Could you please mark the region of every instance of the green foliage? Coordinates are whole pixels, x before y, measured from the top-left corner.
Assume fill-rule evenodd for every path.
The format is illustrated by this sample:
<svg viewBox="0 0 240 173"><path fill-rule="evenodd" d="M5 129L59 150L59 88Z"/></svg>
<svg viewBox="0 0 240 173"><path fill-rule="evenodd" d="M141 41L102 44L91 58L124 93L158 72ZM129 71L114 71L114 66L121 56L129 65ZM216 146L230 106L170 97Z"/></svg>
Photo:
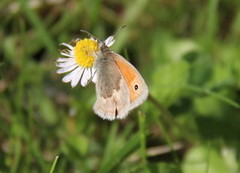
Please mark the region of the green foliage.
<svg viewBox="0 0 240 173"><path fill-rule="evenodd" d="M131 0L119 1L101 0L91 1L87 0L75 1L31 1L23 0L17 1L1 0L0 5L0 120L0 172L52 172L77 172L81 173L96 172L102 173L113 172L126 172L203 173L236 173L240 171L239 157L240 151L240 51L239 47L240 19L240 0L227 0L188 1L175 0L169 1ZM61 82L62 75L56 74L55 60L60 56L58 51L60 42L69 42L74 39L86 37L80 33L80 29L86 30L103 40L124 25L128 25L117 34L113 50L127 58L140 72L144 77L149 87L150 93L149 99L137 109L131 112L126 119L112 122L101 119L91 111L95 100L94 83L83 89L80 85L74 88L67 84Z"/></svg>
<svg viewBox="0 0 240 173"><path fill-rule="evenodd" d="M218 151L215 147L211 146L201 145L203 146L196 146L194 147L187 153L186 158L183 164L183 168L184 172L189 173L187 172L191 173L193 169L194 170L196 171L193 171L197 173L206 172L213 173L217 172L221 173L232 172L237 172L238 168L236 157L234 154L236 152L230 151L232 150L228 148L224 148L220 149L223 151Z"/></svg>

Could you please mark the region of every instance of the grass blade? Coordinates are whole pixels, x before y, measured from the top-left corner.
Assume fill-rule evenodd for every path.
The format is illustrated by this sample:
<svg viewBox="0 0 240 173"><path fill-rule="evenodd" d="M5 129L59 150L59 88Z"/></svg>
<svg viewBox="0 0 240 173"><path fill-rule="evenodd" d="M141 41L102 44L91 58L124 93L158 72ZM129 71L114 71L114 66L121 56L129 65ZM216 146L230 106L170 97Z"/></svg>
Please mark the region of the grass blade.
<svg viewBox="0 0 240 173"><path fill-rule="evenodd" d="M28 7L28 1L24 0L21 0L21 5L23 9L23 11L26 15L28 19L33 26L36 30L38 34L40 40L41 39L43 43L47 47L48 51L52 53L53 54L58 51L55 45L56 45L50 35L47 30L47 28L44 23L45 22L42 22L36 13L32 9Z"/></svg>
<svg viewBox="0 0 240 173"><path fill-rule="evenodd" d="M56 166L56 164L58 160L59 156L56 156L54 161L50 170L50 173L53 173Z"/></svg>
<svg viewBox="0 0 240 173"><path fill-rule="evenodd" d="M116 153L112 155L112 159L111 157L108 161L105 162L107 163L100 167L99 171L96 173L107 173L111 171L112 169L116 167L118 163L119 163L130 154L134 151L136 150L139 145L140 134L138 133L136 134L130 138L130 140Z"/></svg>
<svg viewBox="0 0 240 173"><path fill-rule="evenodd" d="M142 159L143 164L142 165L144 172L149 172L147 165L146 152L146 140L145 125L146 121L145 123L145 115L140 112L138 117L139 123L140 139L140 152Z"/></svg>
<svg viewBox="0 0 240 173"><path fill-rule="evenodd" d="M236 102L224 96L212 91L208 89L203 89L199 87L190 85L188 85L184 87L195 92L206 94L207 94L226 103L238 109L240 109L240 104L239 104Z"/></svg>

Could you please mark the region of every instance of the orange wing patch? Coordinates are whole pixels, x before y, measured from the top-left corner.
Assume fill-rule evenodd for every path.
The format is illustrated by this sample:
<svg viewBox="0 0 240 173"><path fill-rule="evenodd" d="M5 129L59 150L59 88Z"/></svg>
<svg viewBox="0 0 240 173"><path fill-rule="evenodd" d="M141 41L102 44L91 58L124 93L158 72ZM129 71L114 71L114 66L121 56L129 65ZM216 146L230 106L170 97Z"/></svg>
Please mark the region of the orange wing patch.
<svg viewBox="0 0 240 173"><path fill-rule="evenodd" d="M137 99L137 98L140 94L140 93L138 89L136 90L134 89L135 85L137 87L139 87L140 79L138 79L138 73L136 69L128 62L123 58L120 55L114 54L114 56L113 58L115 62L125 79L127 83L128 87L130 91L130 102L132 102Z"/></svg>

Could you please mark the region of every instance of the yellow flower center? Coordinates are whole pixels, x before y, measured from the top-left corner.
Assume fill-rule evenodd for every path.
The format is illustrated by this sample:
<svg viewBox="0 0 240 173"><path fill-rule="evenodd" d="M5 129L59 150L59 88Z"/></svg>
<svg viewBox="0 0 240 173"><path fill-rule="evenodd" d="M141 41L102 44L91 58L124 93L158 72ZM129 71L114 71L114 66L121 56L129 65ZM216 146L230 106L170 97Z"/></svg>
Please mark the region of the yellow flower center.
<svg viewBox="0 0 240 173"><path fill-rule="evenodd" d="M84 67L84 68L88 67L92 67L95 59L94 56L94 52L98 51L99 49L97 41L92 40L88 39L84 38L86 39L81 40L77 42L75 47L74 48L74 55L75 59L78 64L79 65Z"/></svg>

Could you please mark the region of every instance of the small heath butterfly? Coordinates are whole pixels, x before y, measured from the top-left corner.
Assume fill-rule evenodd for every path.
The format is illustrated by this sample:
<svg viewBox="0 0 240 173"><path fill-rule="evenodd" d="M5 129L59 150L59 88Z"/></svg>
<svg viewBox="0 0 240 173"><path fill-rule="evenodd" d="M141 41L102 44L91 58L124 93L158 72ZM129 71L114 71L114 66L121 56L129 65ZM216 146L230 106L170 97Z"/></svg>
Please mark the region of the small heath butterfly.
<svg viewBox="0 0 240 173"><path fill-rule="evenodd" d="M144 80L140 74L133 65L128 62L125 58L118 54L110 50L105 41L105 42L99 40L90 34L94 38L99 42L100 48L99 46L100 51L95 52L95 59L96 57L95 66L97 78L96 83L96 96L97 98L93 108L94 112L98 115L104 119L112 120L125 118L131 110L135 108L141 104L147 99L148 95L148 88ZM111 36L108 41L113 41L115 37Z"/></svg>

